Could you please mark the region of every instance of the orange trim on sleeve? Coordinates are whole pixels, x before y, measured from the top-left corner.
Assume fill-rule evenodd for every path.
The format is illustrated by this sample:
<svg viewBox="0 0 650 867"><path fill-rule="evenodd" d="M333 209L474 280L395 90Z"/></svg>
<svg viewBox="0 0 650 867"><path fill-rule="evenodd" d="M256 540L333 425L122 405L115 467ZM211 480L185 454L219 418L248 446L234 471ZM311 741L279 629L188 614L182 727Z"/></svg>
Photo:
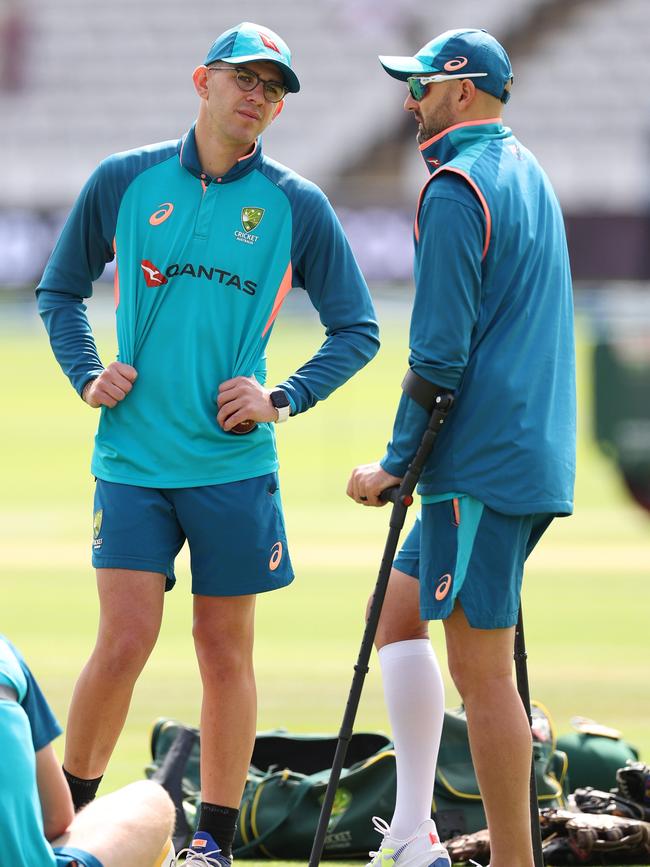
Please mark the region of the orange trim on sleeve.
<svg viewBox="0 0 650 867"><path fill-rule="evenodd" d="M428 186L431 182L435 175L432 174L427 180L421 190L419 196L416 211L414 226L414 232L416 241L419 241L419 216L422 200L425 192Z"/></svg>
<svg viewBox="0 0 650 867"><path fill-rule="evenodd" d="M113 243L113 248L115 255L114 289L114 301L115 309L117 309L119 305L120 297L120 286L118 265L117 258L116 241L114 238Z"/></svg>
<svg viewBox="0 0 650 867"><path fill-rule="evenodd" d="M486 220L486 229L485 240L482 255L482 260L484 260L487 254L491 237L491 214L486 199L478 186L467 173L460 169L453 167L443 166L431 175L427 180L420 193L418 201L414 226L415 241L419 241L419 216L422 200L425 192L429 184L440 172L446 171L455 173L464 178L472 188L476 194L483 209Z"/></svg>
<svg viewBox="0 0 650 867"><path fill-rule="evenodd" d="M488 251L491 235L491 214L485 197L476 183L467 173L460 169L453 167L442 167L434 174L434 178L440 171L448 171L457 174L465 179L475 192L480 202L484 212L486 220L486 229L485 240L482 255L482 260L484 260Z"/></svg>
<svg viewBox="0 0 650 867"><path fill-rule="evenodd" d="M289 262L276 295L271 313L262 333L263 338L275 320L286 297L292 289L292 267L291 262Z"/></svg>

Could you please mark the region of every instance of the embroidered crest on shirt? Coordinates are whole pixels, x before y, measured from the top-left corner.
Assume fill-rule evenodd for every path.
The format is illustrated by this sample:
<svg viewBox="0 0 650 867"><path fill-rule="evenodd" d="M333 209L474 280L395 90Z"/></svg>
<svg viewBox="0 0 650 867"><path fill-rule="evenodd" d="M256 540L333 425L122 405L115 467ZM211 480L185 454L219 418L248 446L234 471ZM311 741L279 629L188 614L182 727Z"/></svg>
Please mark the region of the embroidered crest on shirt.
<svg viewBox="0 0 650 867"><path fill-rule="evenodd" d="M258 227L265 213L265 209L256 207L243 207L241 214L241 220L244 231L249 232Z"/></svg>

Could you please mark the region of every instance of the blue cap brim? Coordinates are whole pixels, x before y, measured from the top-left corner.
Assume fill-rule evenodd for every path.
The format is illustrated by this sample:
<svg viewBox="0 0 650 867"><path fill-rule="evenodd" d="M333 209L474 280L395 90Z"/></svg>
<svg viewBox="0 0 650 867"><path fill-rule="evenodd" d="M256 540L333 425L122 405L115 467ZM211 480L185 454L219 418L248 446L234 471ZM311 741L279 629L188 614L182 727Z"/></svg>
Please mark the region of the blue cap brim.
<svg viewBox="0 0 650 867"><path fill-rule="evenodd" d="M429 74L436 71L429 66L424 64L415 57L397 56L379 56L379 60L387 73L398 80L406 81L409 76L414 75Z"/></svg>
<svg viewBox="0 0 650 867"><path fill-rule="evenodd" d="M300 91L300 83L296 75L291 68L282 62L268 56L268 54L253 54L253 55L224 58L219 58L220 61L231 64L235 66L244 63L259 61L271 62L280 68L283 76L284 83L289 92L296 93Z"/></svg>

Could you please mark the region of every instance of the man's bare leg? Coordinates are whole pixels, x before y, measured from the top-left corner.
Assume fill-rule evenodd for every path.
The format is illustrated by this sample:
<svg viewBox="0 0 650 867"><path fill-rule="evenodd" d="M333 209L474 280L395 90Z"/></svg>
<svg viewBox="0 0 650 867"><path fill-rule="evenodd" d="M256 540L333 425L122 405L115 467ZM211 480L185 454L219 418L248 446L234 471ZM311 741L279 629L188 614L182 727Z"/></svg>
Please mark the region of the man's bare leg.
<svg viewBox="0 0 650 867"><path fill-rule="evenodd" d="M491 867L533 867L529 804L529 785L532 745L529 723L512 676L514 639L514 627L505 629L475 629L470 626L461 607L458 603L451 616L444 621L450 672L465 705L472 757L487 817L491 846Z"/></svg>
<svg viewBox="0 0 650 867"><path fill-rule="evenodd" d="M239 808L255 740L257 707L256 687L253 666L253 652L255 596L214 597L196 595L194 599L194 639L203 686L203 698L201 714L201 792L203 801L235 809Z"/></svg>
<svg viewBox="0 0 650 867"><path fill-rule="evenodd" d="M95 856L106 867L152 867L167 840L172 835L175 813L173 804L165 791L156 783L142 780L94 801L78 813L66 833L51 843L54 847L67 846L83 850Z"/></svg>
<svg viewBox="0 0 650 867"><path fill-rule="evenodd" d="M156 642L162 617L164 594L164 576L157 573L115 569L97 569L97 581L100 604L100 617L96 645L75 686L68 719L64 763L67 772L83 779L93 779L103 775L125 721L135 683Z"/></svg>

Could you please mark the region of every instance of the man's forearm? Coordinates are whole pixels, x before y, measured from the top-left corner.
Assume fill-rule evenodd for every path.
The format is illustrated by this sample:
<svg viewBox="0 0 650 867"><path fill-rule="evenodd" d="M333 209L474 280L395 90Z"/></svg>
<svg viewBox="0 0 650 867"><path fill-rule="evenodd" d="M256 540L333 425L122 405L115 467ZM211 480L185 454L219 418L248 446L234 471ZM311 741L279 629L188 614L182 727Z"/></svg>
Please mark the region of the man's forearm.
<svg viewBox="0 0 650 867"><path fill-rule="evenodd" d="M80 395L90 380L99 376L103 368L86 314L82 297L48 290L39 290L37 296L39 313L47 329L54 354L62 369Z"/></svg>
<svg viewBox="0 0 650 867"><path fill-rule="evenodd" d="M311 408L317 402L326 398L367 364L375 355L379 347L378 330L374 322L337 331L329 336L320 349L311 359L285 381L277 384L287 393L291 402L293 415Z"/></svg>

